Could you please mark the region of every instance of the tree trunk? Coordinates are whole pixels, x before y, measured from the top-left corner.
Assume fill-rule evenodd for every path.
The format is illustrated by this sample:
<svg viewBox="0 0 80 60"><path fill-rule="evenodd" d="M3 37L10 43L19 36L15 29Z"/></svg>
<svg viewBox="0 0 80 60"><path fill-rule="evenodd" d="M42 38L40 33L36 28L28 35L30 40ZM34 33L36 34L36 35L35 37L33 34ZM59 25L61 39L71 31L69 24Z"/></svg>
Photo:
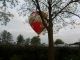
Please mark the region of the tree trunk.
<svg viewBox="0 0 80 60"><path fill-rule="evenodd" d="M53 35L53 24L51 24L52 22L49 24L48 31L48 43L49 41L48 45L49 43L48 50L48 60L54 60L54 48Z"/></svg>

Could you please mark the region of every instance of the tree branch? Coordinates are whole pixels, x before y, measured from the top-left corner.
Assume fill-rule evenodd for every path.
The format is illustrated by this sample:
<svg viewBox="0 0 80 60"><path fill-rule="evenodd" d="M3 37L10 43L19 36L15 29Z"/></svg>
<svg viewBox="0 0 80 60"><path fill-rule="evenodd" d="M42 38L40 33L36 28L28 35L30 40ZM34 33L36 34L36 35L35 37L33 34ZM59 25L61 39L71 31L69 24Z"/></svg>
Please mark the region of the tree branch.
<svg viewBox="0 0 80 60"><path fill-rule="evenodd" d="M48 0L48 5L49 5L48 9L49 15L49 21L52 22L51 19L52 21L52 16L51 11L52 13L52 9L51 5L52 7L51 1L52 3L52 0Z"/></svg>
<svg viewBox="0 0 80 60"><path fill-rule="evenodd" d="M39 2L43 4L47 7L48 7L45 3L41 2Z"/></svg>
<svg viewBox="0 0 80 60"><path fill-rule="evenodd" d="M39 1L38 0L34 0L36 1L36 6L39 11L39 14L42 20L42 22L46 29L48 29L47 23L45 21L42 15L42 12L40 8ZM46 19L46 21L47 21L47 20Z"/></svg>
<svg viewBox="0 0 80 60"><path fill-rule="evenodd" d="M66 3L68 4L64 7L57 13L55 15L52 19L56 18L64 9L72 3L74 2L72 0L68 3Z"/></svg>
<svg viewBox="0 0 80 60"><path fill-rule="evenodd" d="M80 18L80 16L72 12L67 11L63 11L61 12L66 12L74 15ZM56 6L57 7L61 9L60 7Z"/></svg>
<svg viewBox="0 0 80 60"><path fill-rule="evenodd" d="M79 2L80 0L71 0L74 2Z"/></svg>
<svg viewBox="0 0 80 60"><path fill-rule="evenodd" d="M59 1L52 5L52 7L59 3L61 0L59 0ZM53 1L53 3L54 3L54 2Z"/></svg>
<svg viewBox="0 0 80 60"><path fill-rule="evenodd" d="M68 22L64 21L64 20L61 16L60 14L59 16L63 22L69 24Z"/></svg>
<svg viewBox="0 0 80 60"><path fill-rule="evenodd" d="M74 15L80 18L80 16L72 12L67 11L63 11L61 12L66 12Z"/></svg>
<svg viewBox="0 0 80 60"><path fill-rule="evenodd" d="M36 4L34 0L31 1L34 3L35 7L36 5Z"/></svg>

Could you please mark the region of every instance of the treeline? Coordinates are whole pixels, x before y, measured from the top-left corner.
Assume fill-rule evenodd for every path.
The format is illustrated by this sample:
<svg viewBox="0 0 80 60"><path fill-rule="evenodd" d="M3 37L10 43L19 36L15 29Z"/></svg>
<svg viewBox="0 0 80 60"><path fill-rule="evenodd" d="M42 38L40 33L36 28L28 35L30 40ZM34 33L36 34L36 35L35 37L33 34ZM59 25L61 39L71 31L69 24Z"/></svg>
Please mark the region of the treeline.
<svg viewBox="0 0 80 60"><path fill-rule="evenodd" d="M14 40L13 35L9 32L5 30L1 32L0 35L0 45L7 45L11 44L14 45L18 45L23 46L24 45L37 46L46 46L46 44L45 43L41 43L41 39L37 36L35 36L31 38L27 38L25 39L23 35L19 34L16 39L16 41ZM60 39L56 39L55 44L64 44L64 42ZM15 41L15 42L14 43L14 41Z"/></svg>
<svg viewBox="0 0 80 60"><path fill-rule="evenodd" d="M23 35L21 35L21 34L17 36L16 41L15 43L13 37L11 33L5 30L1 32L0 35L0 44L3 45L10 45L8 44L17 45L29 45L40 46L45 44L41 44L41 41L39 37L37 36L31 37L33 38L28 38L24 39Z"/></svg>

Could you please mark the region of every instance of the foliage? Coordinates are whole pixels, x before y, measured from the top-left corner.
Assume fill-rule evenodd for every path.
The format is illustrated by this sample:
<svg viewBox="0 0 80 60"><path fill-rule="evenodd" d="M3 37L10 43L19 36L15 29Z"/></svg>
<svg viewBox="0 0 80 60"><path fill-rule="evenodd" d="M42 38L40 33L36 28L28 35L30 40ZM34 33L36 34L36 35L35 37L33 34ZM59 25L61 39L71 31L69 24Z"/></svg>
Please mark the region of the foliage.
<svg viewBox="0 0 80 60"><path fill-rule="evenodd" d="M9 59L12 60L21 60L21 56L15 55L14 55Z"/></svg>
<svg viewBox="0 0 80 60"><path fill-rule="evenodd" d="M26 46L22 47L24 46L20 47L22 46L13 45L7 46L9 45L0 45L0 58L3 60L3 59L7 60L5 59L14 60L48 60L47 57L48 59L47 55L48 57L48 47L44 47L38 46L39 47ZM56 56L55 60L71 60L69 59L76 60L80 60L80 48L78 47L55 47L56 51L55 52L55 58Z"/></svg>
<svg viewBox="0 0 80 60"><path fill-rule="evenodd" d="M25 44L26 45L30 45L30 43L31 39L29 38L25 39L24 45Z"/></svg>
<svg viewBox="0 0 80 60"><path fill-rule="evenodd" d="M20 34L17 38L17 44L19 45L24 44L24 39L22 35Z"/></svg>
<svg viewBox="0 0 80 60"><path fill-rule="evenodd" d="M36 36L34 36L31 40L31 45L36 46L40 46L41 45L40 38Z"/></svg>
<svg viewBox="0 0 80 60"><path fill-rule="evenodd" d="M12 43L13 40L12 35L11 33L6 31L5 29L1 34L0 38L1 36L1 40L2 44L7 44Z"/></svg>
<svg viewBox="0 0 80 60"><path fill-rule="evenodd" d="M60 39L56 39L55 44L64 44L64 42Z"/></svg>
<svg viewBox="0 0 80 60"><path fill-rule="evenodd" d="M12 9L14 7L18 5L18 0L0 0L0 20L2 23L0 24L4 25L8 25L7 24L13 16L13 14L7 9Z"/></svg>

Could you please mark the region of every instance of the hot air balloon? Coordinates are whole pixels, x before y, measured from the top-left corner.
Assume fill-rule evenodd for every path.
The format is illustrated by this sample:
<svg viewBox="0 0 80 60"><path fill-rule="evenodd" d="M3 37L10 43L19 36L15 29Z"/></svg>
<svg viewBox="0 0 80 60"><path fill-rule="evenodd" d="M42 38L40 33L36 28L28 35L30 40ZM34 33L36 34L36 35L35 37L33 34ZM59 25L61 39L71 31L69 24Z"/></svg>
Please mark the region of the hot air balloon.
<svg viewBox="0 0 80 60"><path fill-rule="evenodd" d="M39 35L45 28L43 24L40 16L38 11L34 12L32 12L29 17L29 23L35 32ZM42 13L42 15L45 19L46 16L47 19L47 13L46 15L43 11Z"/></svg>

